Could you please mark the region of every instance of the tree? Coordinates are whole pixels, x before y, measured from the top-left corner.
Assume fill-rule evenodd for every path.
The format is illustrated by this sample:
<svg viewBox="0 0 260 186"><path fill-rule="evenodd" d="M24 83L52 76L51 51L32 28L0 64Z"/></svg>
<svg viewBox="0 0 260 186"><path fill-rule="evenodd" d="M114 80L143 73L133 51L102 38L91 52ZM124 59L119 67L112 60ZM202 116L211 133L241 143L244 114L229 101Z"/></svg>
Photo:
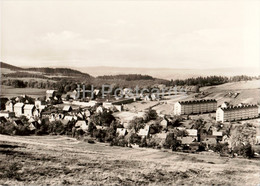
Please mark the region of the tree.
<svg viewBox="0 0 260 186"><path fill-rule="evenodd" d="M142 117L136 117L130 121L129 124L129 129L134 129L136 133L140 131L139 130L145 127L145 125L144 121Z"/></svg>
<svg viewBox="0 0 260 186"><path fill-rule="evenodd" d="M179 141L175 138L174 133L169 133L166 138L164 144L163 143L164 148L172 149L174 151L181 145L180 141Z"/></svg>
<svg viewBox="0 0 260 186"><path fill-rule="evenodd" d="M91 133L92 133L95 128L96 130L96 127L93 122L90 122L88 125L88 132Z"/></svg>
<svg viewBox="0 0 260 186"><path fill-rule="evenodd" d="M150 110L146 111L145 116L145 121L147 122L151 120L156 120L158 116L157 112L154 110L150 108L148 109Z"/></svg>

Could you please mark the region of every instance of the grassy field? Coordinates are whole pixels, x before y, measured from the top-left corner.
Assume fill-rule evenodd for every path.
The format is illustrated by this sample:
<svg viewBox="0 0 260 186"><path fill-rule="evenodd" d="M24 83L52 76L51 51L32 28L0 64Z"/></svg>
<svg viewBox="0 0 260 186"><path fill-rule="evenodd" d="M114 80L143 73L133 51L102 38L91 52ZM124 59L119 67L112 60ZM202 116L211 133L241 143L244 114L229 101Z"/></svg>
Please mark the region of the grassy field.
<svg viewBox="0 0 260 186"><path fill-rule="evenodd" d="M37 184L66 185L70 184L77 185L116 185L182 185L200 184L205 185L256 185L260 183L259 170L260 162L256 160L239 159L239 158L232 159L224 157L220 157L216 154L212 153L193 154L175 153L165 150L113 147L101 143L91 144L68 137L56 136L40 136L18 137L0 135L0 184L19 185L39 185Z"/></svg>
<svg viewBox="0 0 260 186"><path fill-rule="evenodd" d="M225 101L229 102L234 105L236 105L240 103L243 103L256 104L260 102L260 80L254 80L252 81L245 81L229 83L223 84L218 86L204 87L203 87L199 90L208 92L210 94L204 98L209 99L216 99L218 102L218 104L222 104ZM238 95L236 98L227 96L229 92L234 93L238 93Z"/></svg>
<svg viewBox="0 0 260 186"><path fill-rule="evenodd" d="M1 89L0 92L1 97L7 97L9 98L17 96L23 95L25 94L29 96L37 98L36 97L44 96L46 93L46 91L47 89L28 88L16 88L9 86L1 85Z"/></svg>

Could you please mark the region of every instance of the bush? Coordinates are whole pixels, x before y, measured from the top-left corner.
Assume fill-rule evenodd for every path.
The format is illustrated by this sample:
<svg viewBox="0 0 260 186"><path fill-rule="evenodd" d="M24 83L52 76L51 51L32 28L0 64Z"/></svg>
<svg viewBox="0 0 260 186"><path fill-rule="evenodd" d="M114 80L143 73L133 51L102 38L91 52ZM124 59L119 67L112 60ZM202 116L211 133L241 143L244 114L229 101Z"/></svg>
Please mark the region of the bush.
<svg viewBox="0 0 260 186"><path fill-rule="evenodd" d="M214 145L211 145L209 148L215 152L224 153L228 153L229 152L228 143L218 143Z"/></svg>
<svg viewBox="0 0 260 186"><path fill-rule="evenodd" d="M31 133L31 132L28 128L27 126L16 126L14 131L14 135L30 135Z"/></svg>
<svg viewBox="0 0 260 186"><path fill-rule="evenodd" d="M134 144L138 144L138 146L141 142L141 137L136 134L137 133L131 133L128 135L129 139L128 138L129 143Z"/></svg>
<svg viewBox="0 0 260 186"><path fill-rule="evenodd" d="M123 136L118 136L120 137L115 137L110 143L111 146L114 146L112 145L116 146L127 147L128 145L128 143L126 139L125 140Z"/></svg>
<svg viewBox="0 0 260 186"><path fill-rule="evenodd" d="M157 141L159 140L154 138L150 138L146 140L147 144L147 147L154 148L156 148L160 146L160 141Z"/></svg>
<svg viewBox="0 0 260 186"><path fill-rule="evenodd" d="M233 152L238 154L239 155L243 156L245 158L253 158L254 156L254 151L250 143L245 144L247 145L242 145L236 146L233 150Z"/></svg>

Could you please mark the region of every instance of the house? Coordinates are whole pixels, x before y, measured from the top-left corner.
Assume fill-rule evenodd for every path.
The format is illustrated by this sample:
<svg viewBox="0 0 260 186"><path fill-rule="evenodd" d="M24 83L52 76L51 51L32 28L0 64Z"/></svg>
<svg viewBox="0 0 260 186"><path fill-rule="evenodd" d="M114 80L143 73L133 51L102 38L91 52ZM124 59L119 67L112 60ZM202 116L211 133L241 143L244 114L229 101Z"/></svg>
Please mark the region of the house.
<svg viewBox="0 0 260 186"><path fill-rule="evenodd" d="M89 110L85 110L84 115L87 117L91 116L91 114Z"/></svg>
<svg viewBox="0 0 260 186"><path fill-rule="evenodd" d="M33 116L38 116L36 117L40 116L41 111L38 109L34 109L33 114Z"/></svg>
<svg viewBox="0 0 260 186"><path fill-rule="evenodd" d="M212 136L222 137L222 135L223 135L221 131L213 131L212 134Z"/></svg>
<svg viewBox="0 0 260 186"><path fill-rule="evenodd" d="M167 128L168 124L168 121L165 119L163 119L160 123L160 124L163 128L163 129Z"/></svg>
<svg viewBox="0 0 260 186"><path fill-rule="evenodd" d="M72 107L68 105L66 105L63 107L63 111L68 112L72 111Z"/></svg>
<svg viewBox="0 0 260 186"><path fill-rule="evenodd" d="M240 106L231 106L224 108L219 107L216 112L216 121L219 122L236 121L240 120L247 119L257 118L259 114L258 111L258 106L256 105L242 105Z"/></svg>
<svg viewBox="0 0 260 186"><path fill-rule="evenodd" d="M24 125L22 121L20 120L14 120L13 123L15 126L23 126Z"/></svg>
<svg viewBox="0 0 260 186"><path fill-rule="evenodd" d="M116 132L118 135L119 136L125 136L127 132L128 131L124 128L118 128L117 127Z"/></svg>
<svg viewBox="0 0 260 186"><path fill-rule="evenodd" d="M98 106L100 107L97 107L96 112L98 113L102 113L103 111L103 110L102 106Z"/></svg>
<svg viewBox="0 0 260 186"><path fill-rule="evenodd" d="M46 102L41 100L35 100L35 104L34 104L37 109L41 109L46 107Z"/></svg>
<svg viewBox="0 0 260 186"><path fill-rule="evenodd" d="M0 117L10 118L15 117L15 113L14 112L4 111L0 111Z"/></svg>
<svg viewBox="0 0 260 186"><path fill-rule="evenodd" d="M138 135L142 137L143 138L144 137L148 137L149 135L150 130L150 126L148 125L146 125L144 129L140 129L138 133Z"/></svg>
<svg viewBox="0 0 260 186"><path fill-rule="evenodd" d="M204 125L204 129L206 133L210 133L208 132L210 131L212 127L212 123L209 122Z"/></svg>
<svg viewBox="0 0 260 186"><path fill-rule="evenodd" d="M121 105L114 105L114 106L116 110L117 111L121 112L123 110L123 106Z"/></svg>
<svg viewBox="0 0 260 186"><path fill-rule="evenodd" d="M24 109L24 115L27 117L32 117L34 113L35 107L33 104L25 104Z"/></svg>
<svg viewBox="0 0 260 186"><path fill-rule="evenodd" d="M103 130L105 130L109 127L105 126L102 126L98 125L97 124L96 129Z"/></svg>
<svg viewBox="0 0 260 186"><path fill-rule="evenodd" d="M77 117L75 116L67 115L62 119L70 121L75 120L77 120Z"/></svg>
<svg viewBox="0 0 260 186"><path fill-rule="evenodd" d="M35 130L40 127L39 123L36 121L31 122L28 126L28 129L32 131Z"/></svg>
<svg viewBox="0 0 260 186"><path fill-rule="evenodd" d="M7 101L5 105L6 109L5 110L10 112L14 112L14 105L12 101L10 100L8 101Z"/></svg>
<svg viewBox="0 0 260 186"><path fill-rule="evenodd" d="M187 144L185 145L190 144L197 141L197 138L195 137L188 136L184 137L177 137L177 140L181 141L182 144Z"/></svg>
<svg viewBox="0 0 260 186"><path fill-rule="evenodd" d="M82 131L87 131L88 129L87 121L83 120L78 120L75 125L75 127L84 130Z"/></svg>
<svg viewBox="0 0 260 186"><path fill-rule="evenodd" d="M55 90L46 90L46 99L51 98L53 98L55 96L56 92Z"/></svg>
<svg viewBox="0 0 260 186"><path fill-rule="evenodd" d="M256 144L260 145L260 126L259 126L257 127L256 128Z"/></svg>
<svg viewBox="0 0 260 186"><path fill-rule="evenodd" d="M23 115L24 111L24 103L17 103L14 105L14 109L15 115L19 117L19 116Z"/></svg>
<svg viewBox="0 0 260 186"><path fill-rule="evenodd" d="M169 133L163 132L159 133L158 133L154 135L154 137L165 140L168 134Z"/></svg>
<svg viewBox="0 0 260 186"><path fill-rule="evenodd" d="M211 112L216 111L217 107L217 101L214 99L201 99L203 100L198 100L182 101L178 101L174 106L174 114L176 115L180 115L197 114Z"/></svg>
<svg viewBox="0 0 260 186"><path fill-rule="evenodd" d="M204 143L208 146L209 145L213 145L217 144L217 140L216 137L212 136L207 136L201 141Z"/></svg>
<svg viewBox="0 0 260 186"><path fill-rule="evenodd" d="M186 130L188 134L188 136L195 137L197 137L198 133L197 135L197 129L186 129Z"/></svg>

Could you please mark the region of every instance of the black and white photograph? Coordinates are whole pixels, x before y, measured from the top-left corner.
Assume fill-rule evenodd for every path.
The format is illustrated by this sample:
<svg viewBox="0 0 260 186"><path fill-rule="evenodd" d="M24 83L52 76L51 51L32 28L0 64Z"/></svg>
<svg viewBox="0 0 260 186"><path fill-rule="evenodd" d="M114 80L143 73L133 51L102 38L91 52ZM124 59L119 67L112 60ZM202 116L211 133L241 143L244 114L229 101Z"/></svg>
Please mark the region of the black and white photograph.
<svg viewBox="0 0 260 186"><path fill-rule="evenodd" d="M105 185L228 185L233 186L260 185L260 0L0 0L0 185L6 186L21 185Z"/></svg>

